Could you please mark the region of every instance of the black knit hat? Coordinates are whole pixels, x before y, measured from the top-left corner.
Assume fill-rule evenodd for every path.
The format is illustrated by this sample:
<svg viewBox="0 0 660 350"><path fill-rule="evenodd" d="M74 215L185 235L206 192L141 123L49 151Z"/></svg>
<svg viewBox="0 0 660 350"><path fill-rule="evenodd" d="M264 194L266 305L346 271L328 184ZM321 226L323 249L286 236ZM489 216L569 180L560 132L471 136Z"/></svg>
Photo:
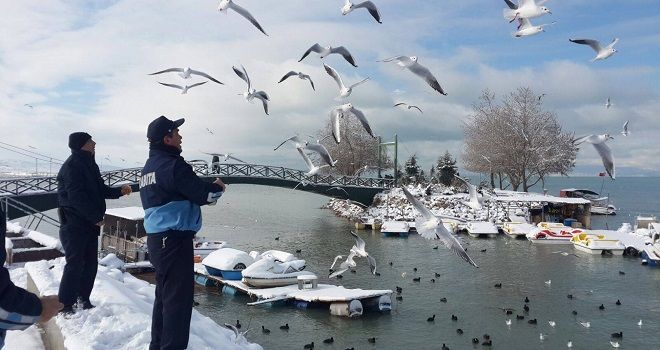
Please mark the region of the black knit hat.
<svg viewBox="0 0 660 350"><path fill-rule="evenodd" d="M154 120L148 125L147 136L148 140L152 143L156 143L162 141L163 137L169 134L184 123L185 119L183 118L176 120L171 120L163 116L160 116Z"/></svg>
<svg viewBox="0 0 660 350"><path fill-rule="evenodd" d="M83 132L75 132L69 135L69 139L68 146L73 150L79 150L93 137L87 133Z"/></svg>

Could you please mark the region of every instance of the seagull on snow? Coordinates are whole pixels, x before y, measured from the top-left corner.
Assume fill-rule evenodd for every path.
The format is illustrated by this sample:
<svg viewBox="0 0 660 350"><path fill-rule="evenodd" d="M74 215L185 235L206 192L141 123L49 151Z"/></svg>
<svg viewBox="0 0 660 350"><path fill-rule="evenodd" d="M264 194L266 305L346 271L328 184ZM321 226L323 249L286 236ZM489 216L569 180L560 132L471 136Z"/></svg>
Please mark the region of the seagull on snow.
<svg viewBox="0 0 660 350"><path fill-rule="evenodd" d="M503 10L503 17L511 22L519 18L532 18L541 16L547 13L552 14L552 12L546 7L542 5L548 0L541 0L537 4L535 0L519 0L517 5L509 0L504 0L508 7L508 8Z"/></svg>
<svg viewBox="0 0 660 350"><path fill-rule="evenodd" d="M178 72L180 77L184 79L189 79L192 75L196 75L204 77L210 80L219 84L224 84L206 73L200 71L194 70L188 67L186 68L171 68L160 71L153 73L148 74L151 75L156 75L169 72Z"/></svg>
<svg viewBox="0 0 660 350"><path fill-rule="evenodd" d="M470 258L460 243L445 227L441 219L437 217L408 191L404 186L402 189L407 199L422 217L416 219L416 227L420 235L427 239L440 239L446 247L471 265L477 267L476 263Z"/></svg>
<svg viewBox="0 0 660 350"><path fill-rule="evenodd" d="M282 77L278 83L280 83L292 76L296 76L301 79L305 80L305 79L310 81L311 87L315 90L314 84L310 76L301 72L290 71Z"/></svg>
<svg viewBox="0 0 660 350"><path fill-rule="evenodd" d="M608 134L604 134L602 135L590 135L584 136L575 140L575 144L578 145L584 142L591 143L595 148L601 157L604 166L606 171L610 177L614 180L615 178L615 168L613 155L611 149L607 146L605 142L614 138Z"/></svg>
<svg viewBox="0 0 660 350"><path fill-rule="evenodd" d="M159 84L170 87L179 89L181 90L181 94L187 94L188 90L194 87L208 83L205 81L203 82L197 83L190 85L181 86L176 84L171 84L159 82Z"/></svg>
<svg viewBox="0 0 660 350"><path fill-rule="evenodd" d="M331 54L339 54L343 56L345 60L355 67L357 66L353 57L349 51L345 47L341 46L334 48L331 46L323 47L316 43L310 47L303 55L298 62L300 62L312 52L318 53L320 58L322 59L326 57Z"/></svg>
<svg viewBox="0 0 660 350"><path fill-rule="evenodd" d="M331 111L332 134L336 142L340 144L340 137L339 118L352 115L356 117L361 123L364 128L370 136L375 137L367 120L363 112L353 107L352 103L348 103L337 107Z"/></svg>
<svg viewBox="0 0 660 350"><path fill-rule="evenodd" d="M599 41L591 39L568 39L572 42L578 44L587 45L591 47L595 51L597 55L590 61L593 62L599 60L603 60L608 58L618 51L612 47L620 40L616 37L610 44L605 47L602 47Z"/></svg>
<svg viewBox="0 0 660 350"><path fill-rule="evenodd" d="M372 16L378 23L382 23L380 14L375 4L371 1L364 1L360 3L354 4L350 0L346 0L344 5L341 10L342 15L347 15L355 9L359 8L363 8L367 9Z"/></svg>
<svg viewBox="0 0 660 350"><path fill-rule="evenodd" d="M228 8L233 10L248 20L258 29L264 34L268 36L268 35L254 17L247 10L240 6L236 4L231 0L221 0L218 7L218 11L223 12L226 14L228 13Z"/></svg>
<svg viewBox="0 0 660 350"><path fill-rule="evenodd" d="M389 58L382 61L383 62L394 62L401 67L406 68L416 75L420 77L426 81L432 88L438 92L443 95L447 95L442 88L437 80L429 70L425 67L418 63L418 58L415 56L407 57L409 56L397 56L395 57Z"/></svg>
<svg viewBox="0 0 660 350"><path fill-rule="evenodd" d="M263 91L257 91L251 87L251 82L249 77L244 67L241 65L242 71L238 70L236 67L232 66L232 68L237 75L247 83L247 91L239 95L244 96L247 101L251 101L255 98L261 100L264 108L265 113L268 115L268 104L269 98L267 94Z"/></svg>
<svg viewBox="0 0 660 350"><path fill-rule="evenodd" d="M340 94L337 99L349 97L351 93L353 88L365 82L370 79L368 77L358 82L347 87L344 84L340 76L337 71L328 65L324 64L325 71L334 79L338 86L340 90L339 92Z"/></svg>
<svg viewBox="0 0 660 350"><path fill-rule="evenodd" d="M531 21L527 18L518 18L519 25L516 32L512 33L513 36L519 38L525 36L531 36L545 31L544 27L546 26L555 24L557 22L553 22L548 24L532 25Z"/></svg>

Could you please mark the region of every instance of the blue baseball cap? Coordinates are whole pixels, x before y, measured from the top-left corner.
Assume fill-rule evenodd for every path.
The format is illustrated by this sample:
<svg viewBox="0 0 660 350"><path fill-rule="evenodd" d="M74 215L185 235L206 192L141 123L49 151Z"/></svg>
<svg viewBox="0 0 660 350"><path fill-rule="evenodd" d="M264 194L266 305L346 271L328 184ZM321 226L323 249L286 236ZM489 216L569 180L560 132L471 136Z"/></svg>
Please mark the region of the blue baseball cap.
<svg viewBox="0 0 660 350"><path fill-rule="evenodd" d="M158 142L162 141L163 137L169 134L175 129L182 125L186 120L183 118L174 121L169 119L164 116L160 116L151 122L148 126L147 133L147 137L150 142Z"/></svg>

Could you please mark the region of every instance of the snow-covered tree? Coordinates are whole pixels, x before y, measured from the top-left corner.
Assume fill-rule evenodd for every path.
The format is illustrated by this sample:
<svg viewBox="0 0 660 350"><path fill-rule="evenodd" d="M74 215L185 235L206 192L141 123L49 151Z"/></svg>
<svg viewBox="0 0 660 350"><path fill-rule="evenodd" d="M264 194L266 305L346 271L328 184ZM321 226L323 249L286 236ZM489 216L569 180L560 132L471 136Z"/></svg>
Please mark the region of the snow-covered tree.
<svg viewBox="0 0 660 350"><path fill-rule="evenodd" d="M521 186L524 192L550 174L567 175L573 168L577 150L573 143L574 135L563 131L554 113L542 109L542 102L530 88L523 87L506 96L501 104L497 104L494 94L485 90L477 103L473 105L474 112L464 124L465 144L462 159L467 170L491 175L491 184L494 188L494 177L498 175L501 189L505 178L515 191Z"/></svg>
<svg viewBox="0 0 660 350"><path fill-rule="evenodd" d="M404 183L416 183L420 181L420 175L421 169L417 162L416 154L413 154L406 162L404 166Z"/></svg>
<svg viewBox="0 0 660 350"><path fill-rule="evenodd" d="M439 180L439 182L446 186L450 186L454 178L457 173L456 160L452 158L451 154L447 150L444 155L438 159L436 166Z"/></svg>

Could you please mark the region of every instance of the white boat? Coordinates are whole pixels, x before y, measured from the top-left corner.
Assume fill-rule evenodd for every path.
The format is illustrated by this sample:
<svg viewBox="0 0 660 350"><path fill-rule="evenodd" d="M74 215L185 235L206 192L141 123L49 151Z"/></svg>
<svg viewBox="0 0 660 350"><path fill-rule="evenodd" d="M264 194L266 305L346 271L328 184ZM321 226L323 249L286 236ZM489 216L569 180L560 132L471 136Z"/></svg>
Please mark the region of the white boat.
<svg viewBox="0 0 660 350"><path fill-rule="evenodd" d="M536 226L525 222L506 222L502 224L502 228L505 234L511 238L520 239L525 239L527 234L537 227Z"/></svg>
<svg viewBox="0 0 660 350"><path fill-rule="evenodd" d="M612 254L619 255L623 254L625 247L618 239L609 239L603 234L594 233L585 231L581 233L574 235L571 241L576 249L591 254L598 255L607 253Z"/></svg>
<svg viewBox="0 0 660 350"><path fill-rule="evenodd" d="M496 237L499 233L498 229L493 223L485 221L478 221L474 222L468 222L465 228L470 236L475 237Z"/></svg>
<svg viewBox="0 0 660 350"><path fill-rule="evenodd" d="M642 253L642 264L652 266L660 266L660 232L656 230L653 234L651 244L646 245ZM660 231L660 224L655 223L654 226Z"/></svg>
<svg viewBox="0 0 660 350"><path fill-rule="evenodd" d="M609 202L609 197L601 197L597 192L587 189L582 189L570 188L560 190L560 197L575 198L583 198L589 200L591 204L590 210L591 214L600 215L616 215L617 208Z"/></svg>
<svg viewBox="0 0 660 350"><path fill-rule="evenodd" d="M316 278L315 274L304 270L306 266L305 260L298 259L294 256L288 253L279 251L269 251L263 253L258 260L242 271L242 280L246 285L257 288L263 288L280 287L290 285L298 284L298 277L303 276ZM284 257L283 261L279 259Z"/></svg>
<svg viewBox="0 0 660 350"><path fill-rule="evenodd" d="M203 237L195 237L193 241L194 255L198 256L203 259L207 256L212 252L221 248L223 248L228 244L224 241L218 241L208 240Z"/></svg>
<svg viewBox="0 0 660 350"><path fill-rule="evenodd" d="M221 248L212 252L201 261L210 275L221 277L224 279L233 280L241 280L242 276L241 272L249 266L254 263L254 259L249 255L246 252L231 248Z"/></svg>
<svg viewBox="0 0 660 350"><path fill-rule="evenodd" d="M658 219L654 216L637 216L635 221L633 233L638 236L651 237L654 231L654 224L658 226Z"/></svg>
<svg viewBox="0 0 660 350"><path fill-rule="evenodd" d="M388 237L392 236L407 237L410 231L410 226L409 222L403 221L387 221L382 224L381 228L381 232L384 236Z"/></svg>
<svg viewBox="0 0 660 350"><path fill-rule="evenodd" d="M543 244L572 244L571 240L574 234L578 234L584 232L583 230L569 227L559 223L539 222L535 228L532 228L526 236L532 243Z"/></svg>

